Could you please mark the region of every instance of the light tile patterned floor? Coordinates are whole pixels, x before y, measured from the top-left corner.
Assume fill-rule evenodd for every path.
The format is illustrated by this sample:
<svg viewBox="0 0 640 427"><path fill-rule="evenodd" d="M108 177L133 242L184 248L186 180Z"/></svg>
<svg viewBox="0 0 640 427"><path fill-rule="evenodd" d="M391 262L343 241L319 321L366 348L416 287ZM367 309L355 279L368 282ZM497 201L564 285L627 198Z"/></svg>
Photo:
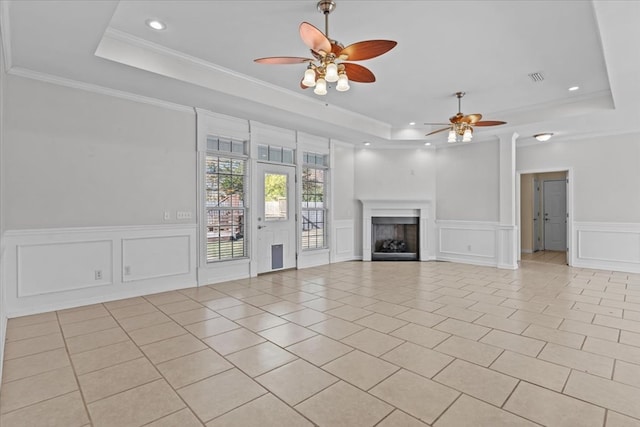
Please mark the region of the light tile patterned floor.
<svg viewBox="0 0 640 427"><path fill-rule="evenodd" d="M350 262L146 296L9 320L0 406L0 426L23 426L260 426L519 426L640 426L640 275L574 268L525 260L517 271L438 262Z"/></svg>
<svg viewBox="0 0 640 427"><path fill-rule="evenodd" d="M566 265L566 252L560 251L541 250L531 253L522 253L521 256L522 260L540 262L554 264L562 265Z"/></svg>

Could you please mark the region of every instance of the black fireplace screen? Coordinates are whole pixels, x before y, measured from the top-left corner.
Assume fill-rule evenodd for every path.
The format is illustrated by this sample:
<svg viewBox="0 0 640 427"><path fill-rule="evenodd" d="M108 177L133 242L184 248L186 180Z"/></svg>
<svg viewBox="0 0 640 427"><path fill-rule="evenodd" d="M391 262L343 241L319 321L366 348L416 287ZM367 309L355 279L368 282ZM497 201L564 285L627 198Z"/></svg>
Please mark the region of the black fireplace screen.
<svg viewBox="0 0 640 427"><path fill-rule="evenodd" d="M419 223L417 217L372 217L372 260L417 260L419 249Z"/></svg>

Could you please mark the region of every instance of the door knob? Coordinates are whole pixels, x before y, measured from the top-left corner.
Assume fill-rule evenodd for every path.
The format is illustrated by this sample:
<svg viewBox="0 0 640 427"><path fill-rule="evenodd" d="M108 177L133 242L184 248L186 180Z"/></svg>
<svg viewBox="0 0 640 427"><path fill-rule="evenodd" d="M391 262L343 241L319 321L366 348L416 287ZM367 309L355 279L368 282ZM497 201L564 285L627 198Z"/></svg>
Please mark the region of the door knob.
<svg viewBox="0 0 640 427"><path fill-rule="evenodd" d="M266 226L258 225L257 229L258 228L259 229L266 228Z"/></svg>

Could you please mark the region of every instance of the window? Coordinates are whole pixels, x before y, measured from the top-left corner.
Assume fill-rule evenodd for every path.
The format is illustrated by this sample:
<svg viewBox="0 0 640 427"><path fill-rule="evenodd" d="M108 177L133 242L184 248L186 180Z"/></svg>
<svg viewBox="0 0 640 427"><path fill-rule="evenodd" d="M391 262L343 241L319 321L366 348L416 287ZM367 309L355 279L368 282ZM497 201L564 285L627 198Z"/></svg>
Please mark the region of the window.
<svg viewBox="0 0 640 427"><path fill-rule="evenodd" d="M278 146L264 145L258 145L258 159L261 161L265 161L277 163L288 164L294 164L294 150L287 148Z"/></svg>
<svg viewBox="0 0 640 427"><path fill-rule="evenodd" d="M247 251L245 236L245 218L246 210L245 205L246 169L245 142L225 140L209 136L207 140L206 171L206 198L205 202L207 217L207 262L211 262L246 257Z"/></svg>
<svg viewBox="0 0 640 427"><path fill-rule="evenodd" d="M327 211L325 201L326 197L327 161L327 155L312 153L303 153L302 187L302 249L315 249L327 247L326 236L326 225Z"/></svg>
<svg viewBox="0 0 640 427"><path fill-rule="evenodd" d="M288 219L287 204L288 195L287 194L288 182L286 174L270 173L265 173L264 180L265 208L264 206L265 221L280 221Z"/></svg>

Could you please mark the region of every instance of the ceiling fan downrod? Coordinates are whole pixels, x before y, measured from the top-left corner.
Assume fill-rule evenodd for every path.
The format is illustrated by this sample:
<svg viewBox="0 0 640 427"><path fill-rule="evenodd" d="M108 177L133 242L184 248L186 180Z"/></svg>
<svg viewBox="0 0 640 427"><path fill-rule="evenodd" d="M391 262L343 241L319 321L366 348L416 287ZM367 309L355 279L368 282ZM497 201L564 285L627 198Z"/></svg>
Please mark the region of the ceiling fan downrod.
<svg viewBox="0 0 640 427"><path fill-rule="evenodd" d="M331 12L335 9L336 5L334 1L330 0L320 0L317 4L317 10L324 14L325 20L325 36L329 39L329 24L328 17Z"/></svg>
<svg viewBox="0 0 640 427"><path fill-rule="evenodd" d="M462 96L463 98L466 93L464 92L456 92L455 95L457 96L458 100L458 114L461 114L461 102Z"/></svg>

